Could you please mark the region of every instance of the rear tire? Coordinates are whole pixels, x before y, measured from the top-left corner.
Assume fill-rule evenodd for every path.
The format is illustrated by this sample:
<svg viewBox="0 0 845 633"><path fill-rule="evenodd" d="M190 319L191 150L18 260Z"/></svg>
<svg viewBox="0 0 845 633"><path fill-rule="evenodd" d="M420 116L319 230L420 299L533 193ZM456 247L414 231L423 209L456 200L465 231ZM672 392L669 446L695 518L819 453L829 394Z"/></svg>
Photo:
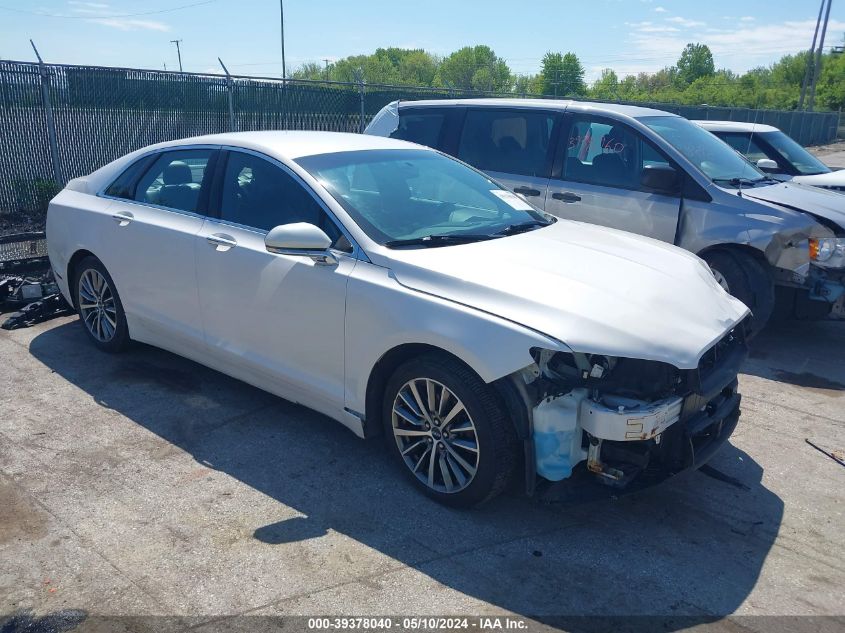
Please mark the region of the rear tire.
<svg viewBox="0 0 845 633"><path fill-rule="evenodd" d="M438 502L457 507L470 507L480 505L501 493L511 481L520 457L520 450L514 429L493 389L484 383L476 373L456 359L440 354L427 354L402 364L388 381L385 391L382 413L388 450L395 456L404 472L418 488Z"/></svg>
<svg viewBox="0 0 845 633"><path fill-rule="evenodd" d="M751 330L752 335L757 333L768 323L775 306L775 295L773 281L766 267L751 255L739 251L719 250L705 254L704 259L708 264L722 287L733 296L743 302L752 311Z"/></svg>
<svg viewBox="0 0 845 633"><path fill-rule="evenodd" d="M128 347L130 340L124 311L114 282L103 264L96 257L90 256L82 260L75 268L71 289L73 293L74 305L80 316L80 322L89 338L99 349L112 353L121 352Z"/></svg>

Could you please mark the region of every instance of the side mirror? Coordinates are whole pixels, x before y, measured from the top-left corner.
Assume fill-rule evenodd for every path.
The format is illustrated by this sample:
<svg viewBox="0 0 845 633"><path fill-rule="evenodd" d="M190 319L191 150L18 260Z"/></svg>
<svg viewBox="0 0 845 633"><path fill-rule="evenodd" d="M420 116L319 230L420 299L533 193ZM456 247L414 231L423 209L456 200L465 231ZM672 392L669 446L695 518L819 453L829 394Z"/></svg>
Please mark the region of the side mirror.
<svg viewBox="0 0 845 633"><path fill-rule="evenodd" d="M647 165L643 167L641 174L641 184L644 188L649 189L658 193L669 194L677 193L680 181L676 170L670 166L666 165Z"/></svg>
<svg viewBox="0 0 845 633"><path fill-rule="evenodd" d="M265 237L265 246L268 252L279 254L308 257L314 260L317 264L328 265L336 264L337 260L329 250L332 242L323 230L311 223L294 223L277 226L270 230Z"/></svg>
<svg viewBox="0 0 845 633"><path fill-rule="evenodd" d="M779 169L777 162L771 159L765 158L761 158L756 162L756 166L760 169L765 172L777 172Z"/></svg>

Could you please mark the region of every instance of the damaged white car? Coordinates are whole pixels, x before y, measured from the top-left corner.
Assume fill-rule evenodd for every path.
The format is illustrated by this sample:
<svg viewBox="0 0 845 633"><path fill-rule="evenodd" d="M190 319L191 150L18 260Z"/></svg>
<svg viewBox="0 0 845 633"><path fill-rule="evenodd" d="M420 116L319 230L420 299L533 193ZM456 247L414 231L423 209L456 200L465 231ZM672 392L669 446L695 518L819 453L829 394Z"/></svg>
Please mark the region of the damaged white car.
<svg viewBox="0 0 845 633"><path fill-rule="evenodd" d="M50 204L47 223L49 255L64 296L73 303L93 344L106 351L124 350L132 339L162 347L335 418L362 437L382 435L408 477L432 498L466 507L492 498L520 476L530 492L554 482L590 479L623 489L701 465L730 437L740 414L736 375L745 354L744 331L749 310L720 287L704 262L690 253L645 237L544 215L481 173L434 150L387 138L315 132L256 132L201 137L144 148L69 184Z"/></svg>

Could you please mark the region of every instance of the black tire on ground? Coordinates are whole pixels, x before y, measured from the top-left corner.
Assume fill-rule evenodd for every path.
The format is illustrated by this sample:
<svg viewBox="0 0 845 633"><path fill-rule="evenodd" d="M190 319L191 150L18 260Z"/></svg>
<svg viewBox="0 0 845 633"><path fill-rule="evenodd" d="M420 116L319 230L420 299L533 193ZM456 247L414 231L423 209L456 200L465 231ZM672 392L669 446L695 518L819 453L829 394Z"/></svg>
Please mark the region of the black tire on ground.
<svg viewBox="0 0 845 633"><path fill-rule="evenodd" d="M130 340L127 323L121 301L114 282L102 262L95 257L89 256L82 260L75 268L70 290L74 301L74 306L80 315L80 324L93 344L101 350L111 353L115 353L123 351L129 346ZM80 282L84 274L89 270L98 272L105 281L113 298L115 327L111 337L106 340L99 340L86 324L81 307L85 302L81 294Z"/></svg>
<svg viewBox="0 0 845 633"><path fill-rule="evenodd" d="M521 449L514 428L494 390L483 382L475 372L457 359L434 353L410 360L398 367L386 385L382 411L382 416L389 453L394 455L402 470L421 491L439 502L456 507L474 507L490 500L506 489L512 480L521 458ZM475 474L464 488L454 492L446 492L433 489L415 475L402 456L394 431L393 405L400 391L410 380L429 379L444 385L462 402L475 428L478 452L478 462Z"/></svg>
<svg viewBox="0 0 845 633"><path fill-rule="evenodd" d="M711 268L722 276L727 284L729 292L752 310L751 335L756 334L768 323L775 306L775 294L773 280L765 265L747 253L731 250L717 250L704 255L705 260Z"/></svg>

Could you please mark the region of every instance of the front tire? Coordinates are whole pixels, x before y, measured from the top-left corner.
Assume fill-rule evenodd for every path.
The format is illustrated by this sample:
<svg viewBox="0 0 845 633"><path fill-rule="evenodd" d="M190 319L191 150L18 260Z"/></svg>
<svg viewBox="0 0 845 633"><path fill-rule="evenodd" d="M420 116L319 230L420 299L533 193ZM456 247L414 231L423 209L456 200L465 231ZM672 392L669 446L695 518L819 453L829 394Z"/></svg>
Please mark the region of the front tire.
<svg viewBox="0 0 845 633"><path fill-rule="evenodd" d="M130 342L125 314L114 282L103 264L96 258L92 256L84 258L75 269L73 284L75 306L80 316L80 321L90 340L101 350L113 353L125 350Z"/></svg>
<svg viewBox="0 0 845 633"><path fill-rule="evenodd" d="M718 250L703 255L720 285L730 294L744 303L752 311L751 330L752 334L756 334L768 323L775 306L775 298L774 285L770 274L763 264L747 253L737 251Z"/></svg>
<svg viewBox="0 0 845 633"><path fill-rule="evenodd" d="M458 507L477 506L500 494L510 483L519 459L519 447L513 427L495 393L468 367L456 359L436 354L428 354L402 364L388 381L383 402L383 418L388 449L398 460L402 469L417 487L429 496L442 503Z"/></svg>

